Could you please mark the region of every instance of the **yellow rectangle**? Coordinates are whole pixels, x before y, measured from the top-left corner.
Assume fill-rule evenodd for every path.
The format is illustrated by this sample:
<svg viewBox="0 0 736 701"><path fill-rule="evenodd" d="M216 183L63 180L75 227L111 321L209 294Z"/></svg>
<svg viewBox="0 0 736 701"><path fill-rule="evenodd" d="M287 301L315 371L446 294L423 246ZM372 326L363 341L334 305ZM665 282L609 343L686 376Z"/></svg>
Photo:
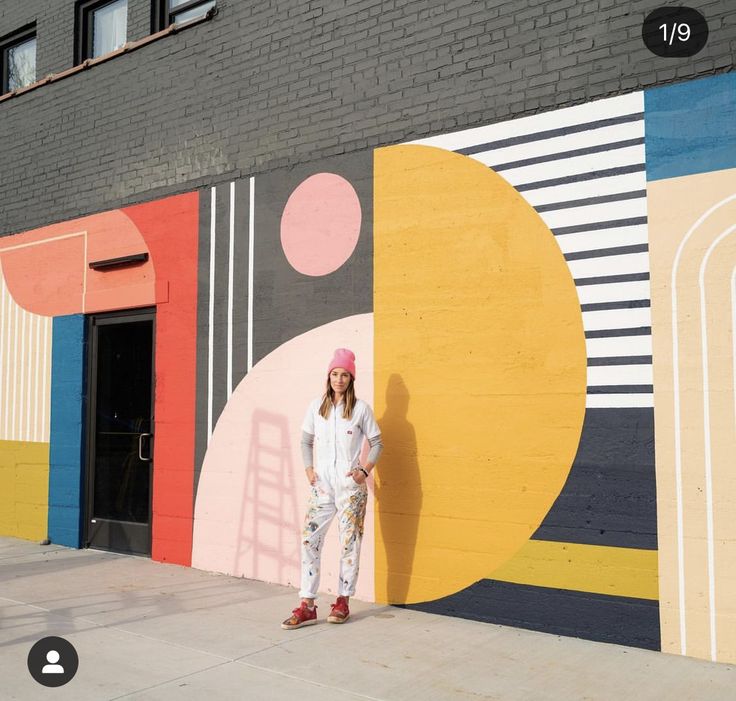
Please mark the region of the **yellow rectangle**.
<svg viewBox="0 0 736 701"><path fill-rule="evenodd" d="M490 578L507 582L625 597L658 600L658 552L653 550L529 540L514 557L491 574Z"/></svg>

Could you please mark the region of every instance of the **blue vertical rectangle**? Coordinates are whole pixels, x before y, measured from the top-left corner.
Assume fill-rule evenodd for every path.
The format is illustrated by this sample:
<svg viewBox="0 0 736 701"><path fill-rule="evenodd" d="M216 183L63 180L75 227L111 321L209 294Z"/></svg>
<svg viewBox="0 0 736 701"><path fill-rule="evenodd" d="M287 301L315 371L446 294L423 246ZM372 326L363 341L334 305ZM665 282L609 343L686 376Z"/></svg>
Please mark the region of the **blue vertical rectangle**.
<svg viewBox="0 0 736 701"><path fill-rule="evenodd" d="M49 482L49 538L51 542L73 547L80 547L84 492L83 488L84 420L85 350L85 318L82 314L53 318L51 393L50 461Z"/></svg>

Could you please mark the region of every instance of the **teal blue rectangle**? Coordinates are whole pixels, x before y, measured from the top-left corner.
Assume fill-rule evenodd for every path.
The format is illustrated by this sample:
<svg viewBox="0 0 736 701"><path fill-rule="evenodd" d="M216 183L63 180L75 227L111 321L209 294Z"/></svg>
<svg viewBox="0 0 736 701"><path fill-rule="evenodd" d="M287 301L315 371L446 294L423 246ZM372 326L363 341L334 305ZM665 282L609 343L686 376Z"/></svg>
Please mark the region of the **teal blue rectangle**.
<svg viewBox="0 0 736 701"><path fill-rule="evenodd" d="M736 168L736 72L673 85L646 90L644 94L645 113L646 180L652 181L732 168Z"/></svg>
<svg viewBox="0 0 736 701"><path fill-rule="evenodd" d="M51 390L51 414L48 527L50 542L80 548L83 504L84 380L84 348L85 318L82 314L53 318Z"/></svg>

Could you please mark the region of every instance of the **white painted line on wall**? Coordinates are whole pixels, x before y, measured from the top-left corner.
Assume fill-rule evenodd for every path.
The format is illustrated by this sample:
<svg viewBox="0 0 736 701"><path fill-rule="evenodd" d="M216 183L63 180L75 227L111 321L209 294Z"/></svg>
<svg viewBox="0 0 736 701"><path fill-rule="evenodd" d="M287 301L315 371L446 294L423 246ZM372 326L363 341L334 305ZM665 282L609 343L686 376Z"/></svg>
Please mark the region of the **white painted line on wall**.
<svg viewBox="0 0 736 701"><path fill-rule="evenodd" d="M228 324L227 341L228 345L227 360L227 398L229 399L232 394L233 388L233 291L234 265L234 241L235 219L235 183L233 180L230 184L229 254L228 273Z"/></svg>
<svg viewBox="0 0 736 701"><path fill-rule="evenodd" d="M87 235L87 231L81 231L72 233L25 243L8 246L2 246L0 243L0 253L3 253L39 245L47 244L48 243Z"/></svg>
<svg viewBox="0 0 736 701"><path fill-rule="evenodd" d="M36 329L35 333L36 339L36 354L34 388L34 422L33 420L34 430L33 434L35 442L41 440L43 430L39 423L39 406L45 399L40 391L40 378L41 358L46 349L42 346L41 335L41 325L42 319L40 315L36 315Z"/></svg>
<svg viewBox="0 0 736 701"><path fill-rule="evenodd" d="M6 321L6 307L5 298L6 300L5 286L1 262L0 263L0 374L4 368L5 354L5 349L2 342L5 338L6 331L5 327ZM5 384L1 375L0 378L0 412L6 413L5 392ZM0 432L0 440L5 438L4 432Z"/></svg>
<svg viewBox="0 0 736 701"><path fill-rule="evenodd" d="M26 427L26 440L33 441L32 433L33 425L32 417L33 407L33 387L32 383L34 360L35 362L36 345L34 342L34 320L35 314L27 314L28 329L27 344L27 364L26 395L25 399L26 405L25 413Z"/></svg>
<svg viewBox="0 0 736 701"><path fill-rule="evenodd" d="M19 355L15 363L16 373L19 377L20 382L18 404L18 423L17 440L23 441L27 440L25 433L26 428L25 424L27 409L25 393L26 389L25 384L27 359L26 336L27 332L26 328L27 314L25 310L20 309L19 337Z"/></svg>
<svg viewBox="0 0 736 701"><path fill-rule="evenodd" d="M6 322L4 331L6 344L4 386L3 397L4 429L3 435L6 440L10 440L9 423L11 410L10 403L10 378L11 356L12 325L11 320L12 308L10 295L8 290L4 287L5 304L6 308L5 315Z"/></svg>
<svg viewBox="0 0 736 701"><path fill-rule="evenodd" d="M592 338L586 339L587 354L589 358L602 357L631 356L652 356L652 350L651 335L644 335L642 336L624 336L600 338Z"/></svg>
<svg viewBox="0 0 736 701"><path fill-rule="evenodd" d="M619 365L589 366L587 369L587 382L588 386L633 385L653 385L653 373L651 364L636 364L634 365Z"/></svg>
<svg viewBox="0 0 736 701"><path fill-rule="evenodd" d="M249 182L249 237L248 260L248 321L247 344L247 371L250 372L253 362L253 292L254 262L253 258L254 250L254 196L255 192L254 177L250 177Z"/></svg>
<svg viewBox="0 0 736 701"><path fill-rule="evenodd" d="M675 255L671 276L671 287L673 362L674 417L675 467L677 511L678 582L678 599L680 626L680 648L682 656L687 654L687 637L685 599L684 541L683 506L682 484L681 421L679 369L679 344L677 290L677 277L680 262L685 246L694 232L713 212L732 201L736 200L736 193L716 203L699 217L686 233L679 245Z"/></svg>
<svg viewBox="0 0 736 701"><path fill-rule="evenodd" d="M648 408L653 407L653 393L643 393L625 394L590 394L586 395L586 408Z"/></svg>
<svg viewBox="0 0 736 701"><path fill-rule="evenodd" d="M650 299L650 284L648 280L641 281L631 281L627 282L577 286L578 297L581 304L644 299Z"/></svg>
<svg viewBox="0 0 736 701"><path fill-rule="evenodd" d="M719 244L736 230L735 224L720 234L710 245L700 266L699 277L701 328L701 344L703 388L703 424L704 428L706 515L708 555L709 603L710 644L711 660L716 662L717 654L716 607L715 592L714 518L713 507L712 466L712 438L710 424L710 405L707 311L707 306L705 284L705 276L708 263L713 252Z"/></svg>
<svg viewBox="0 0 736 701"><path fill-rule="evenodd" d="M641 252L581 259L568 261L568 266L574 279L601 277L617 275L624 275L634 273L649 273L649 252Z"/></svg>
<svg viewBox="0 0 736 701"><path fill-rule="evenodd" d="M555 239L563 253L568 253L632 245L648 244L647 224L638 225L568 234L557 235Z"/></svg>
<svg viewBox="0 0 736 701"><path fill-rule="evenodd" d="M45 318L43 325L43 360L42 383L42 399L41 416L42 438L45 441L50 441L50 391L48 391L51 384L49 376L49 356L52 351L52 344L49 339L49 327L52 327L53 322L51 318ZM47 410L49 417L49 422L47 426Z"/></svg>
<svg viewBox="0 0 736 701"><path fill-rule="evenodd" d="M13 337L14 341L13 362L13 367L18 368L19 339L19 330L20 326L19 319L19 306L15 304L13 310ZM17 440L18 431L17 429L18 419L17 404L18 400L17 393L18 385L17 378L14 374L13 379L13 393L12 408L11 431L11 440Z"/></svg>
<svg viewBox="0 0 736 701"><path fill-rule="evenodd" d="M208 446L210 441L212 433L213 411L213 355L214 299L215 269L215 248L216 226L216 188L212 186L211 191L210 241L209 280L209 304L208 327L208 417L207 428L208 426L207 440Z"/></svg>
<svg viewBox="0 0 736 701"><path fill-rule="evenodd" d="M631 308L608 310L587 311L583 313L583 324L586 331L616 329L651 326L651 311L649 307L640 307L638 308Z"/></svg>

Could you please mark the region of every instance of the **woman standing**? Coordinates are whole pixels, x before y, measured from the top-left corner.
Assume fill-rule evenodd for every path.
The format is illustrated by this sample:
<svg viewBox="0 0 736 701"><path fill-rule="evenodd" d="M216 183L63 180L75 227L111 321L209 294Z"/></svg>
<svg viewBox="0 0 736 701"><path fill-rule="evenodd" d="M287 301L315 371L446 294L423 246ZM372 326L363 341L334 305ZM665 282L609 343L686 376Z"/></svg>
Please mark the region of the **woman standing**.
<svg viewBox="0 0 736 701"><path fill-rule="evenodd" d="M317 608L315 604L320 578L320 560L323 541L333 517L337 514L341 552L339 570L338 597L327 620L333 623L344 623L349 617L349 597L354 594L358 575L360 550L367 499L366 480L374 466L382 449L380 430L369 405L356 397L354 387L355 371L355 356L349 349L336 349L327 371L326 390L322 398L314 400L308 407L302 428L302 451L306 476L312 488L302 534L301 603L282 624L283 629L293 629L317 623ZM360 464L360 454L364 437L369 441L370 449L365 465Z"/></svg>

